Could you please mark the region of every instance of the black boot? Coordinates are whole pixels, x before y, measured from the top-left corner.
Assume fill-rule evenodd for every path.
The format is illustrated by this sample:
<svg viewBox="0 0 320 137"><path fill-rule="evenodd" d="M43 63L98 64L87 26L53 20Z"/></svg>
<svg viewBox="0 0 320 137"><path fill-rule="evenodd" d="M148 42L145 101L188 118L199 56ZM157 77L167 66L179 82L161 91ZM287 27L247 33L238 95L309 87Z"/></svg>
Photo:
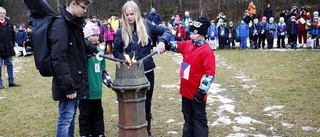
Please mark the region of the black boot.
<svg viewBox="0 0 320 137"><path fill-rule="evenodd" d="M152 114L151 114L147 116L146 115L147 125L148 123L147 128L148 137L152 137L151 126L151 121L153 117L152 118Z"/></svg>

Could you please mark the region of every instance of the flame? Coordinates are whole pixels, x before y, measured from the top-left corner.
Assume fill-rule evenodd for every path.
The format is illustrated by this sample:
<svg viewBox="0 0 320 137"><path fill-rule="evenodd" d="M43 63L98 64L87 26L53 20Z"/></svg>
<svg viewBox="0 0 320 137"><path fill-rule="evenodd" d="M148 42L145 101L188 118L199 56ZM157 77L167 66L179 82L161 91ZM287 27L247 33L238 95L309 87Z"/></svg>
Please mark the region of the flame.
<svg viewBox="0 0 320 137"><path fill-rule="evenodd" d="M132 59L129 58L131 57L127 54L124 54L125 60L127 61L127 65L128 67L132 65L133 63L137 62L135 59L135 53L136 52L132 51L134 54Z"/></svg>

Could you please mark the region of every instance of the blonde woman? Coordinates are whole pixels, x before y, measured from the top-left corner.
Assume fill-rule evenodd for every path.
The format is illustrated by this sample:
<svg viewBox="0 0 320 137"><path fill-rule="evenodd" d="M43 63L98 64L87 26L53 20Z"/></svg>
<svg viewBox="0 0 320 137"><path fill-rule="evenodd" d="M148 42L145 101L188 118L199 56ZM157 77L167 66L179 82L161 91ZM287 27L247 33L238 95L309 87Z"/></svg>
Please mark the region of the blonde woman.
<svg viewBox="0 0 320 137"><path fill-rule="evenodd" d="M150 21L142 19L140 11L137 4L133 1L127 1L122 8L122 15L123 23L122 27L118 29L116 33L116 37L114 43L114 47L113 54L115 58L121 59L125 59L123 53L128 54L131 59L135 53L135 59L139 60L144 57L151 53L152 46L151 43L151 39L153 35L157 36L158 43L157 47L161 54L165 51L165 43L169 42L171 36L171 32L168 28L158 25L153 25ZM149 137L151 136L151 121L152 117L151 112L151 105L152 97L154 86L154 72L155 64L152 57L148 58L143 61L144 64L145 74L148 79L150 83L150 90L147 91L146 99L145 103L146 119L148 123L148 133Z"/></svg>

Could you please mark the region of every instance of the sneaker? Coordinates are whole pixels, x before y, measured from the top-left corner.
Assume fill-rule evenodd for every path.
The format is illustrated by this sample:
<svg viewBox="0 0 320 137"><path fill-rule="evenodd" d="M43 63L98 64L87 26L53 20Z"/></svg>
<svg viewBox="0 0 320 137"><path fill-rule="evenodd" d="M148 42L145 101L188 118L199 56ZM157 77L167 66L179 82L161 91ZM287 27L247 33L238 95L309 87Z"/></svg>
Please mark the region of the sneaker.
<svg viewBox="0 0 320 137"><path fill-rule="evenodd" d="M21 86L15 83L9 83L9 87L18 87Z"/></svg>

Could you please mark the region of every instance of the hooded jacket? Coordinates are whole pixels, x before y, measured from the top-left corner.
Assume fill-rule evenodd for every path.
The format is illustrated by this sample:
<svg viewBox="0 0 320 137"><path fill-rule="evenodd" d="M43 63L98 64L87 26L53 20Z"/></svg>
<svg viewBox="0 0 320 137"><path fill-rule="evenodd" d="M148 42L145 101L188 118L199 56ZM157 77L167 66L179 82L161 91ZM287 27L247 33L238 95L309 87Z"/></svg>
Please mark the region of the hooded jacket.
<svg viewBox="0 0 320 137"><path fill-rule="evenodd" d="M153 22L158 25L162 22L162 20L160 16L157 12L153 12L149 14L147 18L150 22Z"/></svg>
<svg viewBox="0 0 320 137"><path fill-rule="evenodd" d="M49 39L52 44L51 51L51 61L54 72L52 83L52 96L54 100L67 100L66 95L74 93L78 93L76 99L87 99L89 95L88 80L87 62L86 53L86 49L84 43L84 37L82 28L84 19L83 18L75 17L67 11L64 6L60 6L60 14L61 18L56 18L52 24L52 26L49 32Z"/></svg>

